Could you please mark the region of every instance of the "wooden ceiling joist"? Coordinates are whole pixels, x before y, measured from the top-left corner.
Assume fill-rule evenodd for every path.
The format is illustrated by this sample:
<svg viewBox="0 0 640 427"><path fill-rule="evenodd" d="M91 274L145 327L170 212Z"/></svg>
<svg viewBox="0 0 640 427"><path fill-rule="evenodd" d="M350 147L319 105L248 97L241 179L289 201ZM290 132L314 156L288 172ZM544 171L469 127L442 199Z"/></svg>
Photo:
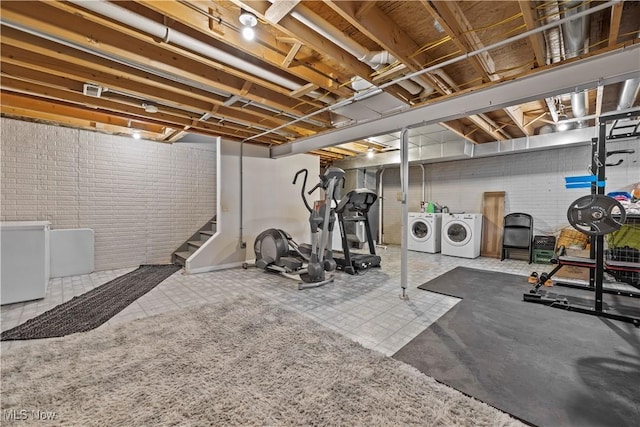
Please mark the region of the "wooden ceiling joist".
<svg viewBox="0 0 640 427"><path fill-rule="evenodd" d="M397 150L398 134L385 134L379 126L393 127L394 119L383 113L372 128L385 144L362 140L369 128L367 110L409 113L416 108L444 105L455 98L542 72L561 75L564 66L639 45L637 34L640 10L637 2L583 2L589 28L589 52L576 58L554 58L553 64L547 64L546 40L553 34L534 31L547 21L542 15L559 12L557 3L522 0L515 2L411 1L368 1L230 0L226 1L138 0L76 2L40 0L0 2L2 18L0 48L0 112L5 116L120 134L141 130L148 139L172 142L191 132L274 146L274 154L282 154L280 145L301 140L291 153L324 145L309 145L309 140L335 141L336 146L314 151L323 166L344 158L365 154L371 148L377 151ZM551 120L544 98L482 111L482 115L456 114L455 119L442 124L443 140L463 139L478 144L535 134L538 128ZM600 115L616 109L621 83L606 83L585 93L587 111ZM353 78L359 76L404 103L400 106L383 94L341 103L354 95ZM257 15L256 38L250 43L242 39L239 18L241 7ZM337 135L355 135L339 130L349 119L360 130L355 141L339 141ZM488 46L525 30L519 39L484 52ZM437 64L441 67L402 82L394 80ZM101 92L94 98L83 90L86 83L98 86Z"/></svg>

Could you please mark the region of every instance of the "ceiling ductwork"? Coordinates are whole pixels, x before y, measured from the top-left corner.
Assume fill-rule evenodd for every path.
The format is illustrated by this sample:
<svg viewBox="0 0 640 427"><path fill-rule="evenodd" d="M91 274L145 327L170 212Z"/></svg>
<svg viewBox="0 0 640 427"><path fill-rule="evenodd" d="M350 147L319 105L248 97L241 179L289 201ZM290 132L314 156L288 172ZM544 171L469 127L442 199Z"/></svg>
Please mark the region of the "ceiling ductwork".
<svg viewBox="0 0 640 427"><path fill-rule="evenodd" d="M617 110L624 110L632 107L638 95L640 87L640 78L633 79L629 79L624 82L620 92Z"/></svg>
<svg viewBox="0 0 640 427"><path fill-rule="evenodd" d="M382 51L372 52L349 37L302 4L298 4L295 9L289 14L295 19L324 37L328 39L355 57L360 61L366 64L374 70L378 70L382 67L396 62L396 58L387 51ZM396 83L413 95L422 97L427 96L433 92L434 88L430 86L418 79L409 79ZM356 87L351 86L357 91Z"/></svg>
<svg viewBox="0 0 640 427"><path fill-rule="evenodd" d="M589 21L588 17L581 17L565 22L562 26L562 34L564 50L564 59L574 58L588 51L588 41ZM587 115L586 102L586 93L582 92L575 92L571 94L571 103L573 118L579 118ZM565 2L560 2L559 7L563 17L569 17L587 9L587 3L582 1L567 1ZM587 123L584 121L577 121L577 128L587 127Z"/></svg>
<svg viewBox="0 0 640 427"><path fill-rule="evenodd" d="M595 128L584 128L563 132L561 136L558 134L546 134L481 144L474 144L464 140L449 141L425 145L420 145L418 141L413 142L410 137L409 162L423 164L444 162L457 160L496 156L562 148L589 144L596 130ZM400 165L400 150L378 154L371 159L363 156L335 162L335 166L345 169L352 169L378 167L389 167L389 165Z"/></svg>
<svg viewBox="0 0 640 427"><path fill-rule="evenodd" d="M70 0L71 3L134 28L159 39L166 43L171 43L212 59L257 76L265 80L293 91L300 89L301 85L280 75L264 69L254 64L185 34L172 29L164 25L128 10L113 3L103 0ZM315 92L311 92L307 95L329 104L334 101L331 97Z"/></svg>
<svg viewBox="0 0 640 427"><path fill-rule="evenodd" d="M637 78L629 79L624 82L619 94L619 99L617 107L618 111L627 109L632 107L638 95L640 87L640 77ZM639 31L637 38L640 38L640 33Z"/></svg>

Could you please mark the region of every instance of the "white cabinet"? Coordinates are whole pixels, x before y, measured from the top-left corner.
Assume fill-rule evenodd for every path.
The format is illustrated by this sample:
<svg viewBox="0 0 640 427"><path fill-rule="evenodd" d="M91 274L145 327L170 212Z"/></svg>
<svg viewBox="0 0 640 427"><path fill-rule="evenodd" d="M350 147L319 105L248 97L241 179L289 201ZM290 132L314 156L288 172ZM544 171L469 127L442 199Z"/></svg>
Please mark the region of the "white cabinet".
<svg viewBox="0 0 640 427"><path fill-rule="evenodd" d="M45 298L50 272L50 260L49 245L50 221L15 221L17 222L0 222L0 305Z"/></svg>

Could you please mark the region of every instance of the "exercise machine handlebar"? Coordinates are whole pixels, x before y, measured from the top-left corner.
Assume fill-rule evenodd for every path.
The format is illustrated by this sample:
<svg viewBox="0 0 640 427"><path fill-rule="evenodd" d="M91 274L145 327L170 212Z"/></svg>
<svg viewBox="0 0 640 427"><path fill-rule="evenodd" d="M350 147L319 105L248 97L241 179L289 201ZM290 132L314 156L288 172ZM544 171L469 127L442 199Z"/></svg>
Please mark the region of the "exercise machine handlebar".
<svg viewBox="0 0 640 427"><path fill-rule="evenodd" d="M313 210L309 204L306 198L305 193L306 185L308 174L308 170L306 169L301 169L296 173L294 177L293 183L295 186L298 176L302 173L304 173L304 178L301 190L301 196L307 210L311 213ZM311 194L311 192L308 193Z"/></svg>

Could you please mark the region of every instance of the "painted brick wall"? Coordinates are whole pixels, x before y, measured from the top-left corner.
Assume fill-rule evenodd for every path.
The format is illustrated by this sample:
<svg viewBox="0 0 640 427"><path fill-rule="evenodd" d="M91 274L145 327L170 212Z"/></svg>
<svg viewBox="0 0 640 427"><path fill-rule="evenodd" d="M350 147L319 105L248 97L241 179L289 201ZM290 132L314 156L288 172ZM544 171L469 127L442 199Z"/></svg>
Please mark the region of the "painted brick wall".
<svg viewBox="0 0 640 427"><path fill-rule="evenodd" d="M168 263L172 252L216 214L216 153L210 149L198 148L193 145L167 144L1 118L1 194L0 219L4 221L25 220L49 220L55 229L74 228L92 228L95 232L95 270L113 269L149 263Z"/></svg>
<svg viewBox="0 0 640 427"><path fill-rule="evenodd" d="M587 145L549 150L439 163L425 165L425 200L432 200L449 207L451 212L482 212L482 192L495 191L505 191L505 213L516 212L525 212L533 215L535 232L540 234L556 232L569 225L566 215L569 205L578 198L589 193L589 189L565 189L564 176L589 175L591 148ZM640 145L638 140L609 143L608 150L631 148L636 150L635 154L612 157L611 162L615 163L619 158L623 159L622 165L607 168L606 192L617 191L630 191L634 183L640 182ZM389 168L384 171L383 178L384 191L383 226L385 243L399 244L401 239L401 204L396 199L396 193L400 191L400 168ZM411 166L409 176L409 211L418 211L422 198L422 172L419 166Z"/></svg>

